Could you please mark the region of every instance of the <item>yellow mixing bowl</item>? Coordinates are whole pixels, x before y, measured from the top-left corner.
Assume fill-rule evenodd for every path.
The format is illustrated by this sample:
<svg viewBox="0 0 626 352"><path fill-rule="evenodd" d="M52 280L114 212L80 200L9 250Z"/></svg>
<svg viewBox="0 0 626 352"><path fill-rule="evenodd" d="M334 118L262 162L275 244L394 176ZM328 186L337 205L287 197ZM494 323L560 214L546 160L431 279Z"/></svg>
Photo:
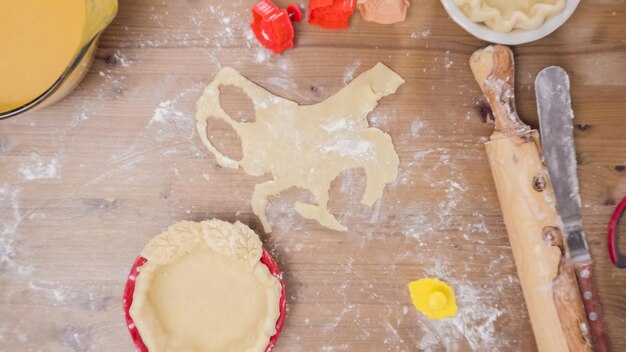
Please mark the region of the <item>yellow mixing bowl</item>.
<svg viewBox="0 0 626 352"><path fill-rule="evenodd" d="M61 99L77 86L87 72L93 60L100 34L113 19L117 13L118 5L117 0L83 0L84 4L77 0L47 0L45 6L65 6L68 1L80 2L80 11L85 10L83 25L76 37L79 41L75 52L69 56L67 64L63 64L65 68L58 78L40 92L37 92L34 96L24 97L25 101L21 102L17 99L8 98L3 102L3 95L10 97L20 82L0 81L0 119L11 117L32 109L49 105ZM5 40L5 48L13 45L20 50L28 50L28 45L35 45L31 43L24 43L31 34L21 33L26 38L22 38L19 31L15 32L7 25L9 29L3 33L0 25L0 41ZM29 0L0 0L0 7L5 9L1 16L18 16L24 14L8 13L7 8L17 9L21 11L31 9L35 13L41 9L33 10L33 6L41 6L41 2ZM36 58L32 60L34 64L39 64L38 69L46 71L46 67L41 67L43 60L36 61ZM46 40L39 34L35 39ZM25 26L29 24L20 23L15 26ZM10 68L10 64L5 65L4 69ZM60 30L54 26L50 30ZM32 80L38 77L26 77ZM84 14L80 13L81 21ZM27 2L29 7L25 7Z"/></svg>

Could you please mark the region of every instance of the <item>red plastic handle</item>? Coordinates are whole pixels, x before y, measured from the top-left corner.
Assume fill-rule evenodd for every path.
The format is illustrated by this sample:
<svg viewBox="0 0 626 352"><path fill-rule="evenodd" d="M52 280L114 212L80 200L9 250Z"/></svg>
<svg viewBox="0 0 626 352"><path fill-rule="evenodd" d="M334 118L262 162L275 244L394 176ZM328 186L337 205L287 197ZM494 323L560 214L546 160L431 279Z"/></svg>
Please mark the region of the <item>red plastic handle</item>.
<svg viewBox="0 0 626 352"><path fill-rule="evenodd" d="M149 352L142 339L139 332L130 315L129 311L132 304L136 280L140 272L140 268L148 261L143 257L139 256L135 261L129 273L123 295L123 310L128 329L138 352ZM276 263L269 253L263 247L263 250L260 262L266 265L272 275L278 279L281 286L281 294L279 302L279 306L280 314L276 323L276 333L271 337L267 346L264 352L270 352L274 347L282 331L286 312L286 300L285 287L281 271Z"/></svg>
<svg viewBox="0 0 626 352"><path fill-rule="evenodd" d="M618 205L613 213L609 224L608 233L608 249L611 262L618 268L622 269L626 268L626 257L620 254L618 248L619 226L619 222L626 208L626 198L625 196Z"/></svg>

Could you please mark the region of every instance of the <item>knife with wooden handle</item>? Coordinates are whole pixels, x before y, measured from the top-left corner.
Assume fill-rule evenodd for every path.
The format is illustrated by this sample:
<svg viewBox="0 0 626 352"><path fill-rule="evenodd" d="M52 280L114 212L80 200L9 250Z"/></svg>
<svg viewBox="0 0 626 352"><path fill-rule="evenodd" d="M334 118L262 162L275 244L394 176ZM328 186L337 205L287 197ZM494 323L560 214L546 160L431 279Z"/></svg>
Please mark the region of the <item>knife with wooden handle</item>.
<svg viewBox="0 0 626 352"><path fill-rule="evenodd" d="M470 59L470 66L475 78L491 107L495 120L495 130L485 145L511 247L537 346L540 352L592 351L587 321L573 266L567 259L561 221L555 206L554 195L548 172L544 165L538 132L533 130L520 119L515 109L514 76L514 65L512 52L508 47L496 45L475 52Z"/></svg>
<svg viewBox="0 0 626 352"><path fill-rule="evenodd" d="M535 86L540 126L540 131L545 160L553 186L556 199L556 207L562 220L568 251L569 261L573 264L587 315L595 352L608 352L608 339L601 309L593 278L592 261L583 229L580 207L581 202L577 174L577 164L573 136L573 112L571 108L570 87L569 77L563 68L553 66L547 68L540 72L536 79Z"/></svg>

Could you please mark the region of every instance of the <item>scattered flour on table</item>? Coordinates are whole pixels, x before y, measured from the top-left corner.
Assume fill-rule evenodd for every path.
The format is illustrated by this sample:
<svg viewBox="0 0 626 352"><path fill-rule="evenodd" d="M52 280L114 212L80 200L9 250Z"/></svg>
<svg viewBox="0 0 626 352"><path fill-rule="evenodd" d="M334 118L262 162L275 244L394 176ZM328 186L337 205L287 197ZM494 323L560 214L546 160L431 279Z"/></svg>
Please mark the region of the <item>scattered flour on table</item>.
<svg viewBox="0 0 626 352"><path fill-rule="evenodd" d="M202 152L193 141L196 132L195 123L195 99L197 95L204 87L205 83L197 83L192 86L183 90L171 98L159 102L154 109L151 117L139 138L135 142L116 152L111 155L111 161L105 165L102 173L86 184L90 184L99 181L105 177L121 170L125 171L135 167L145 161L148 154L159 153L162 158L172 157L178 154L185 148L195 155L200 156Z"/></svg>
<svg viewBox="0 0 626 352"><path fill-rule="evenodd" d="M374 111L368 115L368 119L373 127L381 127L386 125L389 120L389 116L388 114L376 111ZM398 115L395 111L390 114L396 118L397 118Z"/></svg>
<svg viewBox="0 0 626 352"><path fill-rule="evenodd" d="M455 219L457 208L464 203L464 193L472 187L450 160L450 150L446 148L436 148L427 150L415 152L412 159L405 168L400 170L398 178L392 187L409 183L413 178L416 170L420 171L419 177L433 189L442 191L444 196L437 196L441 200L434 209L425 210L421 216L416 216L416 219L421 219L415 226L409 222L405 226L405 233L411 237L418 239L423 235L434 233L446 232L451 226L455 226ZM486 241L481 237L474 236L470 238L469 234L486 236L491 233L482 214L475 211L470 221L466 221L456 226L464 235L464 239L468 241L474 241L481 245ZM419 165L425 157L439 160L429 169L420 169ZM442 173L450 176L445 179L439 178L436 174ZM442 240L447 240L448 235L444 235Z"/></svg>
<svg viewBox="0 0 626 352"><path fill-rule="evenodd" d="M457 166L459 155L447 148L433 148L414 152L409 161L401 163L398 178L392 187L400 187L417 181L441 193L437 198L439 202L422 210L416 208L416 215L404 219L396 225L402 225L404 235L420 247L427 247L431 244L448 244L451 236L447 234L452 229L466 241L479 244L483 244L491 232L486 223L484 215L477 211L472 212L470 217L457 215L458 209L467 212L466 192L472 187ZM425 277L435 277L447 282L455 289L459 311L455 317L432 321L419 314L417 324L423 328L409 335L419 351L431 351L443 348L447 351L461 351L469 348L475 351L494 350L511 345L509 341L496 332L497 321L505 313L505 309L494 303L503 293L511 290L511 285L518 285L518 281L512 275L507 275L505 279L487 288L466 278L467 272L455 262L454 258L437 257L431 266L424 265ZM481 249L481 256L492 257L485 271L495 274L510 262L510 258L502 255L492 255L489 248ZM424 126L423 120L417 119L411 123L411 137L420 139L420 131ZM414 311L412 307L403 307L402 315L410 317ZM410 251L398 254L398 261L410 254ZM393 341L395 335L390 330L388 338ZM423 168L423 164L430 164L430 168ZM441 178L442 173L448 177ZM392 320L391 325L397 328ZM383 217L388 215L383 211Z"/></svg>
<svg viewBox="0 0 626 352"><path fill-rule="evenodd" d="M444 65L446 70L451 68L452 67L454 63L453 60L451 60L449 56L450 54L450 50L446 50L444 58Z"/></svg>
<svg viewBox="0 0 626 352"><path fill-rule="evenodd" d="M362 62L361 59L358 59L344 70L343 83L347 84L354 79L354 76L357 70L360 66Z"/></svg>
<svg viewBox="0 0 626 352"><path fill-rule="evenodd" d="M424 126L424 123L420 118L413 120L411 124L411 133L413 137L417 137L418 136L420 131Z"/></svg>
<svg viewBox="0 0 626 352"><path fill-rule="evenodd" d="M171 27L165 26L165 23L173 23L172 19L165 21L166 17L171 16L169 12L149 14L148 19L163 29L159 36L152 36L146 39L141 33L140 47L159 47L174 43L179 43L206 53L208 58L220 69L221 63L219 59L210 48L234 48L243 45L250 49L249 53L232 61L228 65L236 67L245 64L244 59L251 59L256 63L263 64L276 69L287 71L291 69L290 61L282 55L276 55L261 45L255 37L250 27L250 11L243 11L241 6L232 7L232 4L218 3L211 4L195 3L189 7L187 21L182 25ZM219 23L219 29L215 31L215 23ZM242 8L250 8L245 4Z"/></svg>
<svg viewBox="0 0 626 352"><path fill-rule="evenodd" d="M326 345L321 347L321 351L324 352L342 351L346 351L349 350L349 345L347 344L342 344L338 345Z"/></svg>
<svg viewBox="0 0 626 352"><path fill-rule="evenodd" d="M421 39L429 37L431 33L431 29L430 28L426 28L426 29L417 30L412 33L411 34L411 38L416 39L421 38Z"/></svg>
<svg viewBox="0 0 626 352"><path fill-rule="evenodd" d="M271 92L275 92L280 91L284 92L283 97L300 103L309 102L315 103L319 101L319 98L310 91L312 90L304 89L292 80L293 76L289 73L284 76L280 75L272 75L260 80L259 83L261 84ZM338 119L330 122L322 127L328 132L332 132L336 130L348 127L348 125L345 119Z"/></svg>
<svg viewBox="0 0 626 352"><path fill-rule="evenodd" d="M177 99L172 100L168 100L160 102L158 106L154 111L151 122L161 123L166 122L166 119L170 116L177 117L181 117L185 115L182 112L176 109L175 109L174 105Z"/></svg>
<svg viewBox="0 0 626 352"><path fill-rule="evenodd" d="M446 281L454 288L459 310L454 317L438 320L430 320L420 315L420 322L428 332L420 339L418 347L422 350L428 351L432 348L444 346L447 351L459 351L463 348L457 342L465 340L471 349L475 351L485 350L487 346L491 349L496 350L506 342L496 338L495 324L499 317L504 314L504 310L493 302L496 297L490 297L490 290L478 287L474 284L457 278L449 273L449 270L445 270L439 262L427 274L431 277L436 277Z"/></svg>
<svg viewBox="0 0 626 352"><path fill-rule="evenodd" d="M20 188L11 186L7 184L0 184L0 228L0 271L8 269L17 274L20 280L28 280L28 287L34 292L43 292L44 296L52 300L56 305L63 304L72 304L87 308L93 311L102 310L109 299L97 293L96 286L88 285L80 289L47 280L34 279L34 267L21 264L14 259L18 253L15 247L15 243L18 238L18 229L24 218L20 211ZM5 293L8 297L14 293L7 290Z"/></svg>
<svg viewBox="0 0 626 352"><path fill-rule="evenodd" d="M252 49L251 55L256 63L268 64L276 68L286 71L291 68L290 61L283 56L275 54L261 45L256 38L250 27L249 19L246 11L246 16L242 16L241 12L235 10L227 9L221 4L212 4L191 11L190 20L196 27L196 34L203 39L205 44L214 46L218 48L226 47L237 46L243 42L246 47ZM208 30L215 28L208 23L214 23L219 21L220 25L220 30ZM230 64L236 66L240 63L240 59Z"/></svg>
<svg viewBox="0 0 626 352"><path fill-rule="evenodd" d="M26 267L21 267L13 260L15 255L14 243L17 237L17 231L22 219L22 215L19 210L20 206L19 197L20 189L11 187L8 183L0 184L0 209L3 209L0 212L0 269L7 268L15 269L19 271L30 270Z"/></svg>
<svg viewBox="0 0 626 352"><path fill-rule="evenodd" d="M123 68L126 68L130 67L130 61L120 50L116 50L114 54L113 55L114 60L120 64Z"/></svg>
<svg viewBox="0 0 626 352"><path fill-rule="evenodd" d="M43 179L58 179L60 176L60 162L58 158L53 158L45 161L39 154L33 152L28 160L21 163L18 170L23 181L29 181Z"/></svg>
<svg viewBox="0 0 626 352"><path fill-rule="evenodd" d="M87 351L92 350L93 339L92 334L92 327L88 326L82 326L66 325L62 330L62 339L66 345L70 347L74 351Z"/></svg>
<svg viewBox="0 0 626 352"><path fill-rule="evenodd" d="M193 100L197 94L205 87L205 83L198 83L178 93L174 98L161 101L155 109L147 127L149 130L156 129L156 139L160 141L182 137L186 139L192 139L195 134L195 105Z"/></svg>
<svg viewBox="0 0 626 352"><path fill-rule="evenodd" d="M356 169L349 169L345 170L342 174L340 188L339 188L341 193L343 193L347 194L351 193L355 184Z"/></svg>
<svg viewBox="0 0 626 352"><path fill-rule="evenodd" d="M264 48L258 48L256 51L255 57L255 61L258 63L262 63L266 61L270 58L271 52L268 50Z"/></svg>
<svg viewBox="0 0 626 352"><path fill-rule="evenodd" d="M62 285L45 280L30 279L29 284L29 288L34 291L42 292L48 297L52 299L57 302L61 303L67 301L68 295Z"/></svg>
<svg viewBox="0 0 626 352"><path fill-rule="evenodd" d="M83 284L80 286L74 286L65 284L58 282L45 279L32 278L28 282L28 286L31 291L39 293L50 300L54 306L74 306L94 312L104 310L111 299L106 293L110 290L105 286L90 284Z"/></svg>
<svg viewBox="0 0 626 352"><path fill-rule="evenodd" d="M236 43L239 36L249 28L248 24L239 18L243 16L235 16L226 10L219 4L212 4L198 11L193 11L191 18L193 23L197 25L197 29L196 32L204 38L206 42L215 45L219 48L223 46L231 45ZM216 23L219 22L220 24L219 30L214 30L207 36L203 30L203 23L208 23L212 22Z"/></svg>

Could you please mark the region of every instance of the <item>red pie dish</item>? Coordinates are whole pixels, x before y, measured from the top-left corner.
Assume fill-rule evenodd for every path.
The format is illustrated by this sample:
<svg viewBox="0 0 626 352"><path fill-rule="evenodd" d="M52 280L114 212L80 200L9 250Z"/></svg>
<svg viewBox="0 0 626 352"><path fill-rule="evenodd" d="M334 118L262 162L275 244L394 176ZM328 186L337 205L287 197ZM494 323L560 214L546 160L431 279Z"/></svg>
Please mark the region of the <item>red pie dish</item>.
<svg viewBox="0 0 626 352"><path fill-rule="evenodd" d="M132 339L138 351L143 352L149 352L143 341L137 328L129 312L133 301L133 297L135 290L135 284L141 268L148 260L140 255L135 261L128 276L123 295L123 310L128 329ZM281 293L279 303L280 314L276 322L276 333L271 337L267 346L265 352L271 351L274 347L282 330L284 322L286 307L285 287L281 272L276 262L264 248L260 260L268 268L270 273L279 280L281 288Z"/></svg>

